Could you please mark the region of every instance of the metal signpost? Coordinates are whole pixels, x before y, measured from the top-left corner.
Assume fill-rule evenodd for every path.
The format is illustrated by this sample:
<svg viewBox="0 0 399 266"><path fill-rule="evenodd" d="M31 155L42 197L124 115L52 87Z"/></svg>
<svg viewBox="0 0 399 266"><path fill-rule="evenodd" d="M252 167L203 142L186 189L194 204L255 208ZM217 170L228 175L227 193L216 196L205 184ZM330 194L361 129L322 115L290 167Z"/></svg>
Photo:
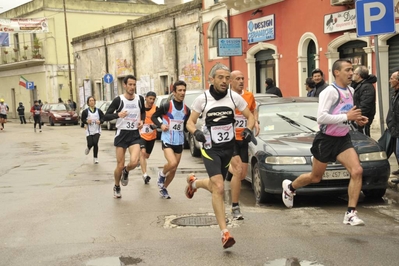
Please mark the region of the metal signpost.
<svg viewBox="0 0 399 266"><path fill-rule="evenodd" d="M377 81L379 104L380 122L381 136L384 132L384 122L382 103L382 94L381 81L379 57L378 34L386 34L395 32L394 0L357 0L355 5L356 13L357 37L368 36L374 36L374 41L376 57Z"/></svg>

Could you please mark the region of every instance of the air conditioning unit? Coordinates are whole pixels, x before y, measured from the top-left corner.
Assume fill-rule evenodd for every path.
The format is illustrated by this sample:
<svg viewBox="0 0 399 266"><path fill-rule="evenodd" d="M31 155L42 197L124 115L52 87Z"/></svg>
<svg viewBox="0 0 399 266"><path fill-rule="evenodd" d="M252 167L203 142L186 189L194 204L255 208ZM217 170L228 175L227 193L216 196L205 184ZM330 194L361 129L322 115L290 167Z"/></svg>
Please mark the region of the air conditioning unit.
<svg viewBox="0 0 399 266"><path fill-rule="evenodd" d="M354 4L354 0L330 0L331 5L333 6L346 5L350 4Z"/></svg>

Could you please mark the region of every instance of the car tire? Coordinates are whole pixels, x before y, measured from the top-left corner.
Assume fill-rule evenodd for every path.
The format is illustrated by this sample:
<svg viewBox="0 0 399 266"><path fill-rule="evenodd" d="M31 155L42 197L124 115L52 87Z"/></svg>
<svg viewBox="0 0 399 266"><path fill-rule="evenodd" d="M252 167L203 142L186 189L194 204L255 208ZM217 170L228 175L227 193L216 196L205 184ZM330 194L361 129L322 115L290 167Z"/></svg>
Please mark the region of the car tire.
<svg viewBox="0 0 399 266"><path fill-rule="evenodd" d="M107 127L107 130L112 130L113 128L113 126L110 121L107 121L107 125L106 123Z"/></svg>
<svg viewBox="0 0 399 266"><path fill-rule="evenodd" d="M386 191L386 189L373 189L371 190L363 190L363 194L368 198L376 199L380 199L385 195Z"/></svg>
<svg viewBox="0 0 399 266"><path fill-rule="evenodd" d="M189 134L189 146L190 152L193 157L200 157L201 153L200 149L199 149L195 146L195 142L194 137L192 134Z"/></svg>
<svg viewBox="0 0 399 266"><path fill-rule="evenodd" d="M50 126L54 126L54 123L51 117L49 117L49 122Z"/></svg>
<svg viewBox="0 0 399 266"><path fill-rule="evenodd" d="M264 203L272 201L273 198L274 200L274 195L265 192L264 185L261 178L258 161L253 165L252 172L252 187L254 191L255 199L257 203Z"/></svg>
<svg viewBox="0 0 399 266"><path fill-rule="evenodd" d="M190 145L189 140L187 140L184 136L184 144L183 148L185 149L189 149L190 147Z"/></svg>

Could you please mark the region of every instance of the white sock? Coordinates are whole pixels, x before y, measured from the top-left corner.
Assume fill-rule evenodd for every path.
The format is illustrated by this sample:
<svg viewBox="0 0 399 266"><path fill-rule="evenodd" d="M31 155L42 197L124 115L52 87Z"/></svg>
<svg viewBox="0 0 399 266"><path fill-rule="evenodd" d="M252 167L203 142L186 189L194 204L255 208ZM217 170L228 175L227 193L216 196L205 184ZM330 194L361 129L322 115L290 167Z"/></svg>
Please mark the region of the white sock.
<svg viewBox="0 0 399 266"><path fill-rule="evenodd" d="M223 229L221 232L221 236L223 237L225 232L228 232L228 229Z"/></svg>
<svg viewBox="0 0 399 266"><path fill-rule="evenodd" d="M147 173L144 173L143 176L146 177L148 176Z"/></svg>
<svg viewBox="0 0 399 266"><path fill-rule="evenodd" d="M191 187L194 189L198 188L196 186L196 181L194 181L193 183L192 181Z"/></svg>

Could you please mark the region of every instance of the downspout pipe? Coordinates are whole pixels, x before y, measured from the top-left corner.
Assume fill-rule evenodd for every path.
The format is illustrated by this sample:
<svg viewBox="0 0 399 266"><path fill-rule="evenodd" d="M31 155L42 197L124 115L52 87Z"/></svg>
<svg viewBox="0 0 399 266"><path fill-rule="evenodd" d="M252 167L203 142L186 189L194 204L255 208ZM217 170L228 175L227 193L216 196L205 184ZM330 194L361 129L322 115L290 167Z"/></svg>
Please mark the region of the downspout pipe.
<svg viewBox="0 0 399 266"><path fill-rule="evenodd" d="M104 38L104 43L105 59L105 67L106 73L109 73L109 67L108 54L108 50L106 40L106 38Z"/></svg>
<svg viewBox="0 0 399 266"><path fill-rule="evenodd" d="M231 10L227 9L227 23L228 21L227 30L228 31L227 34L228 38L231 38L231 32L230 28L231 20L230 11ZM229 67L230 71L233 71L232 66L232 58L233 57L229 56Z"/></svg>
<svg viewBox="0 0 399 266"><path fill-rule="evenodd" d="M174 40L175 64L175 74L174 72L175 77L174 80L177 81L178 79L178 71L179 67L178 62L179 62L178 53L178 44L176 24L175 18L173 18L173 26Z"/></svg>
<svg viewBox="0 0 399 266"><path fill-rule="evenodd" d="M133 75L137 78L136 60L136 54L135 43L133 29L131 31L131 47L132 57L133 71Z"/></svg>

